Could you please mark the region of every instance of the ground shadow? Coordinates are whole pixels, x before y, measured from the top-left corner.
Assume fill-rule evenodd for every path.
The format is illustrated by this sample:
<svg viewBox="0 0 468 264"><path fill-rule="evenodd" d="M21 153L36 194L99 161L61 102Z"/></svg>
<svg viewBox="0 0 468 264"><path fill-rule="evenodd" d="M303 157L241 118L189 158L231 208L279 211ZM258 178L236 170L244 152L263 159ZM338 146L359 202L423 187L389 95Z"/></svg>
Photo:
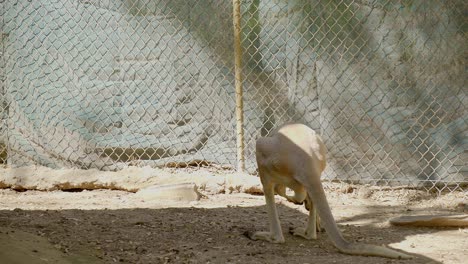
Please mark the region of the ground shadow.
<svg viewBox="0 0 468 264"><path fill-rule="evenodd" d="M352 256L338 253L324 233L320 235L318 240L308 241L288 234L288 227L302 225L307 217L299 211L280 204L278 208L286 240L285 244L272 244L260 241L252 241L242 234L247 231L264 230L269 226L265 207L234 207L209 209L193 208L141 209L97 210L39 210L29 211L16 209L12 211L0 210L0 229L18 232L26 232L46 239L72 263L226 263L234 262L249 263L389 263L389 258ZM379 244L388 244L403 241L407 235L414 235L415 230L366 226L340 225L345 237L351 240L373 243L372 237L383 237ZM415 259L407 261L396 260L397 263L440 263L419 254ZM432 230L420 230L425 233ZM32 252L39 255L44 252Z"/></svg>

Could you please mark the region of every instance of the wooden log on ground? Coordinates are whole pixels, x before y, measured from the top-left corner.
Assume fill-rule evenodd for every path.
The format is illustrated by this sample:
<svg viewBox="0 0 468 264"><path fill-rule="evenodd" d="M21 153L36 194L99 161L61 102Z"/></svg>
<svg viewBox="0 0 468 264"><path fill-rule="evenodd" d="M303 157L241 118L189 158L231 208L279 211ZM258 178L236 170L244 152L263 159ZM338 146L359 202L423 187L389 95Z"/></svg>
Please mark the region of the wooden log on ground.
<svg viewBox="0 0 468 264"><path fill-rule="evenodd" d="M390 224L398 226L413 226L436 227L468 227L468 214L463 214L461 215L431 215L409 216L403 216L394 218L390 220Z"/></svg>

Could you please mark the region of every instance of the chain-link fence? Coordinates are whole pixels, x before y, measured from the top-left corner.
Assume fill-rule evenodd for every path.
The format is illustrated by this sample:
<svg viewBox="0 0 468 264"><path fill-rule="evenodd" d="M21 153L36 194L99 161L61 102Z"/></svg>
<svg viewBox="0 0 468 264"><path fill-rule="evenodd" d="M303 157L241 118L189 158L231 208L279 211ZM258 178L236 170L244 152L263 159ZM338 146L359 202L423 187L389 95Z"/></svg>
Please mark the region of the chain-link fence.
<svg viewBox="0 0 468 264"><path fill-rule="evenodd" d="M0 65L1 93L0 160L12 167L39 165L55 168L68 167L116 170L129 166L182 166L214 163L236 167L236 137L232 1L132 0L47 0L41 1L1 0L1 56ZM465 87L467 8L465 1L437 1L329 0L325 1L245 0L241 2L242 23L245 153L247 171L255 172L254 143L258 137L267 135L284 122L299 121L307 124L322 134L329 150L329 164L325 177L354 182L387 185L406 185L451 190L468 185L467 96Z"/></svg>

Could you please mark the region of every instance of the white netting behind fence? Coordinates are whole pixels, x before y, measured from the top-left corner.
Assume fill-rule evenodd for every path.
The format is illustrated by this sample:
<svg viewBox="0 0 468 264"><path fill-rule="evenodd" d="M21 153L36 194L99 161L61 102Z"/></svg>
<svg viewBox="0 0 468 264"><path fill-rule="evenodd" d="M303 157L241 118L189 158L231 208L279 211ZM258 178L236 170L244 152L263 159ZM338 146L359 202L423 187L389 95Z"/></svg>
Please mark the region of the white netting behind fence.
<svg viewBox="0 0 468 264"><path fill-rule="evenodd" d="M0 86L1 97L0 160L12 167L40 165L56 168L69 167L115 170L129 166L159 166L215 163L236 167L236 138L232 11L232 1L70 0L20 1L1 1ZM328 178L372 184L422 186L441 189L467 188L468 126L466 83L466 2L462 1L317 1L242 1L242 30L246 163L248 171L255 172L254 143L258 137L267 135L284 122L299 121L307 124L322 134L329 150L329 167L325 173Z"/></svg>

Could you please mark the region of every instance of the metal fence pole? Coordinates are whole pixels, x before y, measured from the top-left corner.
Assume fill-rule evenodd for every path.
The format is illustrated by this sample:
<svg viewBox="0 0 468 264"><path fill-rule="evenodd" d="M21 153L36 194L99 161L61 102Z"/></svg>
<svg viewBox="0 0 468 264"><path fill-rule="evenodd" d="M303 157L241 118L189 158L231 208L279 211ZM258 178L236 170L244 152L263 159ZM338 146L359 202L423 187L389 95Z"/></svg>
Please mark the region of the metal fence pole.
<svg viewBox="0 0 468 264"><path fill-rule="evenodd" d="M242 63L241 59L242 55L241 44L241 28L240 21L241 17L240 10L240 0L233 0L233 15L234 37L234 43L235 71L235 76L236 98L236 113L237 135L237 170L240 172L244 171L245 167L244 146L243 116L243 99L242 76Z"/></svg>

